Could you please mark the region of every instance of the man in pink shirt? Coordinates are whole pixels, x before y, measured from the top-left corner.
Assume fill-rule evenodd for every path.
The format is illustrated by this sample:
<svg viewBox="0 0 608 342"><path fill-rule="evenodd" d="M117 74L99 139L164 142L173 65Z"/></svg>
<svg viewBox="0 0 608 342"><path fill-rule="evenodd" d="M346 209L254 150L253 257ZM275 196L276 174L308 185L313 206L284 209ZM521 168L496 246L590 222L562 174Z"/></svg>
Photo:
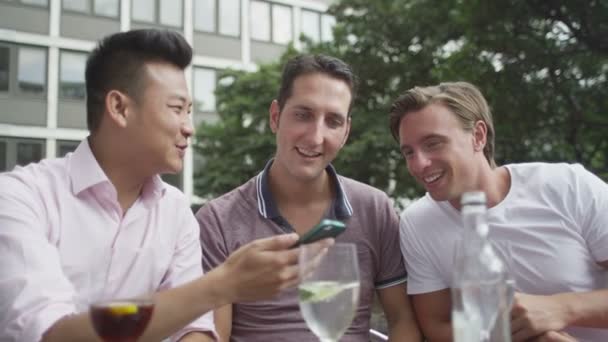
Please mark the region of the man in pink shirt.
<svg viewBox="0 0 608 342"><path fill-rule="evenodd" d="M87 123L91 133L74 152L64 158L46 160L0 175L0 341L65 341L92 340L96 338L89 316L80 304L104 297L127 298L153 292L155 301L154 314L141 340L159 340L167 337L183 341L208 341L217 338L210 310L233 302L267 298L297 282L297 249L288 250L298 237L294 233L256 241L234 252L221 266L202 276L198 225L183 193L160 180L159 173L178 173L183 165L183 157L193 130L189 114L192 104L183 71L191 63L192 49L178 33L155 30L137 30L112 35L104 39L88 58L86 70L87 104Z"/></svg>

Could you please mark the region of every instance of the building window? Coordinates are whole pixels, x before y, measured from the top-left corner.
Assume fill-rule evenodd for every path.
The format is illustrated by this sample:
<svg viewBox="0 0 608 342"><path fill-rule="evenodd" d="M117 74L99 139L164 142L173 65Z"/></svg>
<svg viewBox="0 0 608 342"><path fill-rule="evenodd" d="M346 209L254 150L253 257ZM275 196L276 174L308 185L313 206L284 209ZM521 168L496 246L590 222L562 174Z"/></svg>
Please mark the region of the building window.
<svg viewBox="0 0 608 342"><path fill-rule="evenodd" d="M265 2L257 1L250 1L250 34L252 39L264 41L269 41L271 36L270 15L270 4Z"/></svg>
<svg viewBox="0 0 608 342"><path fill-rule="evenodd" d="M194 0L193 6L194 12L193 17L194 23L194 30L202 32L217 33L223 35L238 37L240 33L240 0Z"/></svg>
<svg viewBox="0 0 608 342"><path fill-rule="evenodd" d="M17 77L18 91L22 93L41 95L45 94L46 88L46 49L20 46L18 49L18 64Z"/></svg>
<svg viewBox="0 0 608 342"><path fill-rule="evenodd" d="M7 146L6 142L2 141L0 141L0 172L6 171L7 169Z"/></svg>
<svg viewBox="0 0 608 342"><path fill-rule="evenodd" d="M42 159L43 143L42 141L30 140L25 140L23 141L17 142L17 150L16 161L17 165L24 166L32 162L37 162Z"/></svg>
<svg viewBox="0 0 608 342"><path fill-rule="evenodd" d="M233 36L239 36L240 32L240 9L239 0L218 0L219 12L219 33L224 35Z"/></svg>
<svg viewBox="0 0 608 342"><path fill-rule="evenodd" d="M333 41L333 29L336 23L336 20L334 16L324 14L324 15L321 16L321 40L325 42L328 42Z"/></svg>
<svg viewBox="0 0 608 342"><path fill-rule="evenodd" d="M7 46L0 46L0 92L8 92L9 88L9 76L10 62L9 64L10 58L10 48Z"/></svg>
<svg viewBox="0 0 608 342"><path fill-rule="evenodd" d="M273 42L280 44L286 44L292 41L292 11L291 7L287 6L272 4L272 14Z"/></svg>
<svg viewBox="0 0 608 342"><path fill-rule="evenodd" d="M292 11L291 7L282 5L268 3L268 2L252 0L250 4L250 26L251 38L255 40L266 41L271 41L278 44L288 44L292 39L293 34L292 27Z"/></svg>
<svg viewBox="0 0 608 342"><path fill-rule="evenodd" d="M89 13L90 9L89 4L89 0L62 0L62 5L63 9L78 12Z"/></svg>
<svg viewBox="0 0 608 342"><path fill-rule="evenodd" d="M301 33L310 39L315 43L320 41L320 13L307 10L301 10Z"/></svg>
<svg viewBox="0 0 608 342"><path fill-rule="evenodd" d="M94 0L94 13L101 16L105 16L109 17L118 18L119 14L119 0Z"/></svg>
<svg viewBox="0 0 608 342"><path fill-rule="evenodd" d="M195 30L205 32L210 32L212 33L216 31L216 0L195 0L193 5L194 7L194 26Z"/></svg>
<svg viewBox="0 0 608 342"><path fill-rule="evenodd" d="M63 140L58 140L57 143L56 157L62 157L66 155L67 153L74 152L78 146L80 142L79 141Z"/></svg>
<svg viewBox="0 0 608 342"><path fill-rule="evenodd" d="M182 16L183 12L182 7L182 1L168 0L160 0L160 23L164 25L176 27L182 27Z"/></svg>
<svg viewBox="0 0 608 342"><path fill-rule="evenodd" d="M146 0L132 0L132 19L135 21L150 23L157 23L165 26L178 27L182 27L183 23L183 0L156 0L152 1Z"/></svg>
<svg viewBox="0 0 608 342"><path fill-rule="evenodd" d="M149 0L132 0L132 19L137 21L148 22L154 22L156 16L155 12L156 10L154 4L150 4Z"/></svg>
<svg viewBox="0 0 608 342"><path fill-rule="evenodd" d="M119 14L119 0L62 0L62 7L64 10L87 14L91 15L95 15L107 17L117 18Z"/></svg>
<svg viewBox="0 0 608 342"><path fill-rule="evenodd" d="M48 0L20 0L20 2L25 4L39 6L44 7L48 7Z"/></svg>
<svg viewBox="0 0 608 342"><path fill-rule="evenodd" d="M215 90L216 86L216 71L211 69L201 68L196 67L194 70L194 112L214 112L216 108Z"/></svg>
<svg viewBox="0 0 608 342"><path fill-rule="evenodd" d="M84 100L86 92L84 75L87 55L85 53L81 53L62 51L60 57L59 93L59 97L69 99Z"/></svg>

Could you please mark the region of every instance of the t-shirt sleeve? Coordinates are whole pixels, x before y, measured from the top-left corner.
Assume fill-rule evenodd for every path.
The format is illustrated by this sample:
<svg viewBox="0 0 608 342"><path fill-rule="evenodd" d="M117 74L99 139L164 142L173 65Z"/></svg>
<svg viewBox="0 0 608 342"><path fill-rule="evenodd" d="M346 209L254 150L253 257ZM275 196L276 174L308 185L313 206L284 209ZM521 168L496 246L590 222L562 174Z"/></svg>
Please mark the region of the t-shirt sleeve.
<svg viewBox="0 0 608 342"><path fill-rule="evenodd" d="M576 172L575 185L574 189L576 192L575 201L576 211L576 220L582 224L581 230L592 255L596 262L608 261L608 184L592 173L586 170L583 166L577 164L570 167Z"/></svg>
<svg viewBox="0 0 608 342"><path fill-rule="evenodd" d="M225 261L229 255L229 251L227 247L227 243L223 228L220 222L218 214L212 202L200 208L196 215L200 230L200 238L202 250L202 260L203 268L208 271L216 267Z"/></svg>
<svg viewBox="0 0 608 342"><path fill-rule="evenodd" d="M383 220L382 225L383 229L380 235L380 251L378 251L380 256L380 262L379 271L374 282L376 289L381 289L390 287L405 282L407 278L407 274L399 248L399 218L396 211L387 197L384 202L382 210Z"/></svg>
<svg viewBox="0 0 608 342"><path fill-rule="evenodd" d="M438 291L449 287L449 284L445 283L442 279L438 270L436 270L431 261L423 252L423 248L419 244L414 228L407 217L407 212L404 212L401 217L400 226L400 242L401 250L408 274L408 294L412 295Z"/></svg>

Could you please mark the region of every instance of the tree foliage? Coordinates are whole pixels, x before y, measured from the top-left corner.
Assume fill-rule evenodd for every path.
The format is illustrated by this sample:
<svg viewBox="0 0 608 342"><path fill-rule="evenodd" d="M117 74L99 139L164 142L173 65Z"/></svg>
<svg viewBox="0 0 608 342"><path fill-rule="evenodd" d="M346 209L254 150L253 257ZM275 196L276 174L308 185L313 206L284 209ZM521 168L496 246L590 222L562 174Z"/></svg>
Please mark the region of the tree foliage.
<svg viewBox="0 0 608 342"><path fill-rule="evenodd" d="M394 197L416 196L420 191L408 175L398 149L388 130L388 110L393 99L405 90L417 85L431 85L442 81L465 80L478 85L492 107L496 129L496 157L498 164L536 160L578 162L608 180L608 5L607 1L544 0L341 0L329 9L337 18L334 42L316 45L308 44L306 50L334 55L351 64L360 78L359 93L354 107L351 137L335 162L341 173L383 189ZM218 124L201 127L199 150L207 159L207 166L196 182L199 193L220 194L243 182L261 169L274 150L274 136L268 131L267 108L276 95L282 62L295 53L291 48L279 63L261 66L258 72L250 73L228 71L227 75L234 81L228 86L220 86L217 91L221 119Z"/></svg>

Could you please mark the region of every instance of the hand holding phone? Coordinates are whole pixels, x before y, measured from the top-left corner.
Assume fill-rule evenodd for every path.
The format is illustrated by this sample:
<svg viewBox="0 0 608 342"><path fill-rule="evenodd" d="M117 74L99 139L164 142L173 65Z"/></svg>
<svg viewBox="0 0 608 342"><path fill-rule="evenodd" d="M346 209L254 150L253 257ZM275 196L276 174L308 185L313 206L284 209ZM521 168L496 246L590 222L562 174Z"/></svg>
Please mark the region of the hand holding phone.
<svg viewBox="0 0 608 342"><path fill-rule="evenodd" d="M311 243L325 238L332 237L334 238L343 233L346 227L344 223L340 221L328 219L323 219L319 224L314 227L308 232L301 236L299 239L292 247L293 248L297 247L303 244Z"/></svg>

